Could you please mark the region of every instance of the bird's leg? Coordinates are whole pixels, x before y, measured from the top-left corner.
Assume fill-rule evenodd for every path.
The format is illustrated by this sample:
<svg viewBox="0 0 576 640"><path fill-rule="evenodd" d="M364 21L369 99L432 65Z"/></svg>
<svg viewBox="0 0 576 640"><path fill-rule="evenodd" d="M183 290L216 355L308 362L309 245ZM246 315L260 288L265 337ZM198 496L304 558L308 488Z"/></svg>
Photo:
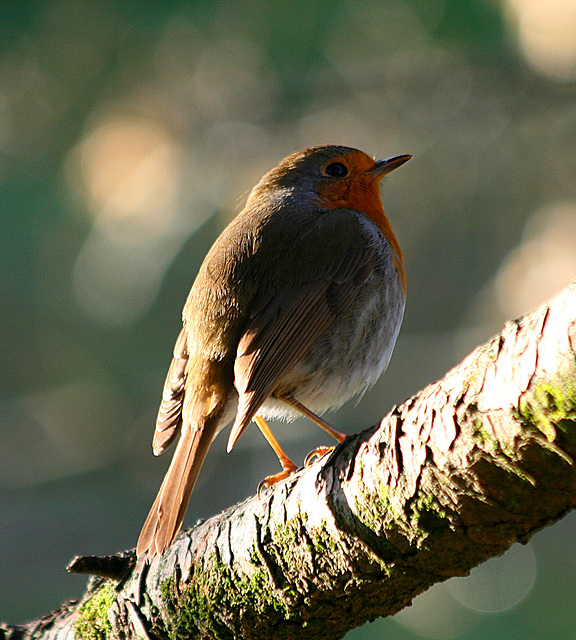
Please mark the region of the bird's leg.
<svg viewBox="0 0 576 640"><path fill-rule="evenodd" d="M260 498L261 490L265 487L269 487L287 477L297 469L296 465L284 452L274 436L265 420L260 416L254 416L254 420L262 433L276 454L283 468L281 472L267 477L261 481L258 487L258 495Z"/></svg>
<svg viewBox="0 0 576 640"><path fill-rule="evenodd" d="M307 417L337 440L340 444L346 437L347 435L337 430L311 411L290 395L274 394L276 398L281 400L295 409Z"/></svg>
<svg viewBox="0 0 576 640"><path fill-rule="evenodd" d="M340 444L346 438L346 434L339 431L334 428L290 395L275 394L276 397L292 407L307 417L337 440ZM334 447L320 446L315 449L308 454L305 460L305 467L309 466L314 458L323 456L334 449Z"/></svg>

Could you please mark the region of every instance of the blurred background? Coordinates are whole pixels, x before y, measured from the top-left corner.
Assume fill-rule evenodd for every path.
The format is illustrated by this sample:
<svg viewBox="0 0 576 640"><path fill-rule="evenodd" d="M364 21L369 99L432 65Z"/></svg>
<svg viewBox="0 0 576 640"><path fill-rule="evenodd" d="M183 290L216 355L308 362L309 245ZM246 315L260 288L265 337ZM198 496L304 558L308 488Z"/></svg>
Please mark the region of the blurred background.
<svg viewBox="0 0 576 640"><path fill-rule="evenodd" d="M152 457L151 438L162 386L180 324L181 308L204 254L260 176L288 153L310 145L332 143L358 147L380 158L408 152L415 158L385 182L382 199L406 254L409 294L404 326L389 370L358 407L347 406L330 421L350 434L373 424L391 407L437 378L504 323L546 299L576 276L576 0L336 0L248 1L8 0L0 3L0 403L0 619L13 623L34 619L83 592L86 578L66 574L65 564L76 554L108 554L133 546L171 456ZM464 578L437 586L399 615L350 632L347 638L573 639L576 625L576 517L571 516ZM249 428L229 457L220 438L212 449L191 502L186 522L209 516L253 493L262 477L277 470L278 462L255 428ZM325 437L306 421L275 429L293 459L300 460Z"/></svg>

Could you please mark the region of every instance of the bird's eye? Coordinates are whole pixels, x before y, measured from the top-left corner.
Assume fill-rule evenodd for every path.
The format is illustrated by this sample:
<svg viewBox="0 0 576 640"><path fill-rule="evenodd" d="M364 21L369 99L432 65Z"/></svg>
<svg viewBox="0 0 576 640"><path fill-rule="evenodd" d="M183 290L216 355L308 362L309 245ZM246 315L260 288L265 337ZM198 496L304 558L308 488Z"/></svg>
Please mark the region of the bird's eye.
<svg viewBox="0 0 576 640"><path fill-rule="evenodd" d="M323 171L324 175L331 177L342 178L348 175L348 169L343 163L339 162L332 162L325 167Z"/></svg>

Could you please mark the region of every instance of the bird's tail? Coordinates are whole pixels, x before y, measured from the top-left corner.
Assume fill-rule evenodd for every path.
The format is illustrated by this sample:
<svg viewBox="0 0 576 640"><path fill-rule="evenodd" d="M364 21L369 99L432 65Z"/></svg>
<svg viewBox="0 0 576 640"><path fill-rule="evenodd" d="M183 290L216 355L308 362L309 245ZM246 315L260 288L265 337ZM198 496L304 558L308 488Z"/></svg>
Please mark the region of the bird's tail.
<svg viewBox="0 0 576 640"><path fill-rule="evenodd" d="M146 557L150 560L156 556L162 554L170 545L180 529L190 497L209 448L216 433L219 421L213 416L201 419L202 424L184 425L170 465L155 501L144 524L137 543L137 555L139 559Z"/></svg>

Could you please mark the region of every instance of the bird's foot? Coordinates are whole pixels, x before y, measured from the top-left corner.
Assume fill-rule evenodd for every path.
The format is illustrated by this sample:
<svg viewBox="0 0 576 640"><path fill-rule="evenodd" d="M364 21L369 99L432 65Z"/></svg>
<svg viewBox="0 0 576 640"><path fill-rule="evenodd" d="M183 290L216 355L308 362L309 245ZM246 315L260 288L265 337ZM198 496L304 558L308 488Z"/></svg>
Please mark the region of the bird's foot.
<svg viewBox="0 0 576 640"><path fill-rule="evenodd" d="M305 468L307 468L313 463L316 458L320 458L334 450L335 446L320 446L315 449L308 454L305 459Z"/></svg>
<svg viewBox="0 0 576 640"><path fill-rule="evenodd" d="M269 476L264 479L259 483L257 491L259 499L261 497L261 493L264 488L268 488L290 476L294 472L297 470L297 466L291 461L288 459L284 462L284 466L283 470L275 474Z"/></svg>

